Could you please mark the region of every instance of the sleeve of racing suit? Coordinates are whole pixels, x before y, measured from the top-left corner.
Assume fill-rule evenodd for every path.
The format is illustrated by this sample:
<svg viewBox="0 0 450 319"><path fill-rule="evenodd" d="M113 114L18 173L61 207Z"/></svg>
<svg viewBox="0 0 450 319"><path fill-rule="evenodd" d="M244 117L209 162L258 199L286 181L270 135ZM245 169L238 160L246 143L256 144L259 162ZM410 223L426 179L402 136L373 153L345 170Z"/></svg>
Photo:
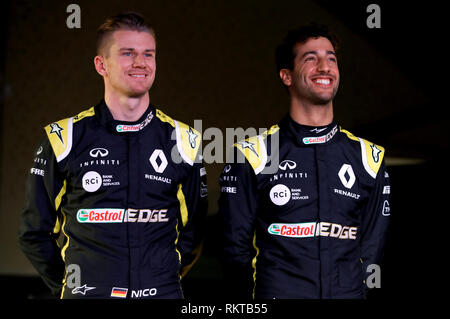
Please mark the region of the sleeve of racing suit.
<svg viewBox="0 0 450 319"><path fill-rule="evenodd" d="M205 222L208 207L207 196L207 186L206 171L203 163L195 162L191 170L189 175L179 187L177 197L180 202L181 220L183 225L178 225L180 233L177 247L181 255L181 277L184 277L198 259L202 251Z"/></svg>
<svg viewBox="0 0 450 319"><path fill-rule="evenodd" d="M363 221L362 226L361 255L364 277L365 290L367 295L367 277L373 272L369 271L371 267L368 270L369 265L376 265L380 266L386 240L390 217L390 204L389 200L390 196L390 185L389 176L386 170L384 161L383 162L376 177L375 186L370 197Z"/></svg>
<svg viewBox="0 0 450 319"><path fill-rule="evenodd" d="M252 294L254 286L253 275L252 261L255 255L255 251L253 243L254 233L254 223L256 215L258 201L256 183L256 176L253 169L247 160L238 159L241 153L236 149L234 149L238 156L234 156L234 161L230 162L225 166L219 179L219 185L221 193L219 200L219 216L221 216L223 229L223 259L224 283L225 293L229 296L247 300L252 299Z"/></svg>
<svg viewBox="0 0 450 319"><path fill-rule="evenodd" d="M28 259L43 279L54 295L58 295L61 291L65 268L60 249L57 244L56 238L59 231L57 225L59 225L57 212L59 208L60 200L65 188L64 180L59 178L57 162L48 138L44 135L38 148L33 165L28 174L26 182L24 207L21 215L18 236L20 247Z"/></svg>

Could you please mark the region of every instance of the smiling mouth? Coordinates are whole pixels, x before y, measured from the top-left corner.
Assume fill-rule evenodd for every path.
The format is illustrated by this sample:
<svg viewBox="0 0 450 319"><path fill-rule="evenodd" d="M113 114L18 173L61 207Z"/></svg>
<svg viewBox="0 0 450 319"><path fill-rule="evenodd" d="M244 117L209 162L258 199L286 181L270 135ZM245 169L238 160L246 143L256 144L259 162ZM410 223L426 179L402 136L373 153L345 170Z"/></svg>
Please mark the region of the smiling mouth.
<svg viewBox="0 0 450 319"><path fill-rule="evenodd" d="M311 80L315 83L315 84L324 87L328 87L332 85L334 81L332 78L328 78L318 77Z"/></svg>
<svg viewBox="0 0 450 319"><path fill-rule="evenodd" d="M133 71L129 73L128 72L128 77L129 76L136 79L145 79L148 75L149 77L149 73L147 72L143 72L141 69L140 71L134 72Z"/></svg>
<svg viewBox="0 0 450 319"><path fill-rule="evenodd" d="M147 74L129 74L130 77L135 78L146 78L147 76Z"/></svg>
<svg viewBox="0 0 450 319"><path fill-rule="evenodd" d="M318 79L314 81L314 82L318 84L328 85L332 82L328 79Z"/></svg>

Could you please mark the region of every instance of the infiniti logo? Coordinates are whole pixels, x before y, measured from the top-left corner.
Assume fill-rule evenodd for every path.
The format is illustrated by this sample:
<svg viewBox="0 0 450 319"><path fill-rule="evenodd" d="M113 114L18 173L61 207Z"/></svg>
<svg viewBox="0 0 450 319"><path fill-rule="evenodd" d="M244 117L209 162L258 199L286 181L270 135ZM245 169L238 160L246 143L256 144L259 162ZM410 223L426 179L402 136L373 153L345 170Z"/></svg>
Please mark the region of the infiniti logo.
<svg viewBox="0 0 450 319"><path fill-rule="evenodd" d="M296 168L296 162L295 162L291 160L284 160L279 164L279 168L282 170L292 169Z"/></svg>
<svg viewBox="0 0 450 319"><path fill-rule="evenodd" d="M98 156L102 157L106 157L109 153L107 149L103 148L95 148L91 150L89 154L90 154L91 157L97 158Z"/></svg>
<svg viewBox="0 0 450 319"><path fill-rule="evenodd" d="M223 170L223 173L228 173L231 169L231 165L226 165Z"/></svg>

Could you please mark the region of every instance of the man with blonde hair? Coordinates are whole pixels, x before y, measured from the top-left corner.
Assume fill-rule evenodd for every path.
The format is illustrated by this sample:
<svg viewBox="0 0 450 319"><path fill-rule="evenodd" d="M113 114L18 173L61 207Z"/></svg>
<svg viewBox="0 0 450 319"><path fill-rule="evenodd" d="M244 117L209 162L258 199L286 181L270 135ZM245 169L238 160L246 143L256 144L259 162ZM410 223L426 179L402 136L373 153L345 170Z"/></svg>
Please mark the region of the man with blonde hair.
<svg viewBox="0 0 450 319"><path fill-rule="evenodd" d="M155 79L156 67L156 44L154 31L138 13L123 13L108 19L98 29L97 54L94 59L95 69L103 78L105 87L104 98L99 104L75 116L52 123L45 127L26 185L26 198L19 231L19 239L22 249L54 294L64 298L183 298L180 280L199 256L201 250L202 230L207 209L206 172L201 160L200 148L201 138L200 133L183 123L169 117L151 103L149 91Z"/></svg>

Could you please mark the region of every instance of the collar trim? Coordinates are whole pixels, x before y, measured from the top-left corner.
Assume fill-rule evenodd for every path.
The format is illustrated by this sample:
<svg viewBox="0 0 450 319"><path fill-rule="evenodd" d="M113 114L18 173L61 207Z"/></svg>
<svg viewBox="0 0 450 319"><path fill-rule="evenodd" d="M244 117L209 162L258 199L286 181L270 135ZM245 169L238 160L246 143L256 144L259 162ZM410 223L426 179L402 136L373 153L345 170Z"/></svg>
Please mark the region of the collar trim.
<svg viewBox="0 0 450 319"><path fill-rule="evenodd" d="M150 111L146 118L140 123L138 124L132 125L120 124L116 125L116 131L120 133L137 132L141 130L150 123L153 118L153 111Z"/></svg>

